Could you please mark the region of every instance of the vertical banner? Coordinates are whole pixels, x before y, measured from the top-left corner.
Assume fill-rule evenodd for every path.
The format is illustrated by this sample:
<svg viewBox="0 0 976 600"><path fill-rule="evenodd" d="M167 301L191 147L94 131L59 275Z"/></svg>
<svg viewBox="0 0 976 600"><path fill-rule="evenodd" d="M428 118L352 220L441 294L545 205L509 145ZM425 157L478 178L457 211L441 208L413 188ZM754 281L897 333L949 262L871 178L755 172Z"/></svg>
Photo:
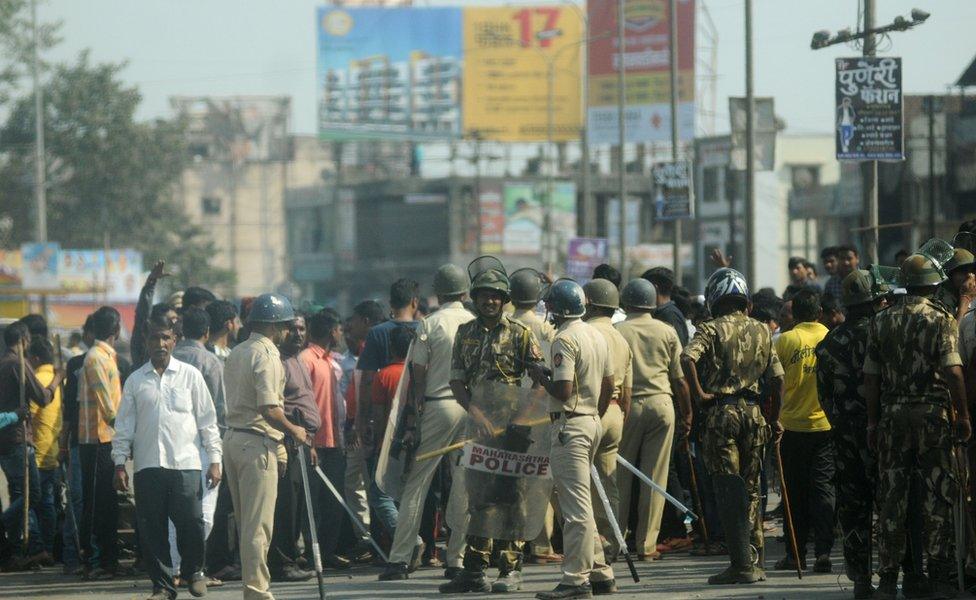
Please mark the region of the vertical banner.
<svg viewBox="0 0 976 600"><path fill-rule="evenodd" d="M492 183L488 184L482 183L479 195L480 225L480 254L500 254L503 250L503 240L505 225L505 206L503 201L501 185Z"/></svg>
<svg viewBox="0 0 976 600"><path fill-rule="evenodd" d="M569 240L566 262L566 276L572 278L582 285L590 281L594 269L599 265L608 261L609 248L607 238L596 238L576 237Z"/></svg>
<svg viewBox="0 0 976 600"><path fill-rule="evenodd" d="M520 6L516 7L469 7L463 13L464 66L463 87L463 129L466 136L506 142L553 140L562 141L579 139L581 126L580 69L580 54L583 41L583 28L579 13L570 6ZM551 110L552 130L548 130Z"/></svg>
<svg viewBox="0 0 976 600"><path fill-rule="evenodd" d="M587 128L590 142L596 144L616 144L618 140L618 73L622 63L626 70L625 119L627 143L670 142L669 0L626 0L625 5L625 54L620 51L618 40L618 0L588 0L589 41L587 66L589 78ZM687 141L695 137L695 0L677 0L678 33L678 129L680 138Z"/></svg>
<svg viewBox="0 0 976 600"><path fill-rule="evenodd" d="M661 221L687 219L693 216L691 169L689 163L684 161L660 163L653 167L653 176L655 187L655 211L656 219Z"/></svg>
<svg viewBox="0 0 976 600"><path fill-rule="evenodd" d="M841 160L882 160L895 161L904 160L903 135L902 75L901 57L858 57L836 59L835 104L836 159Z"/></svg>

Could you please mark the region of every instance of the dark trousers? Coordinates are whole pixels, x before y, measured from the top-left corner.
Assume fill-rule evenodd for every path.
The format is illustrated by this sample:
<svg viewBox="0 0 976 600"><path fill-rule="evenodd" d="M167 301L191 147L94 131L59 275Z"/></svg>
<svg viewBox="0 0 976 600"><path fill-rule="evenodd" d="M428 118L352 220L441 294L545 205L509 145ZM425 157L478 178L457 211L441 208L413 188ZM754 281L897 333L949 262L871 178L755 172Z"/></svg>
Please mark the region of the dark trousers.
<svg viewBox="0 0 976 600"><path fill-rule="evenodd" d="M666 489L668 493L690 506L690 487L685 482L690 481L688 457L684 450L684 444L676 432L672 447L668 477ZM683 519L683 515L679 515L676 508L670 503L665 503L660 531L657 542L660 543L671 538L685 538L689 534Z"/></svg>
<svg viewBox="0 0 976 600"><path fill-rule="evenodd" d="M91 541L94 535L99 551L99 564L103 569L114 572L118 566L118 503L114 485L114 466L111 456L111 443L79 444L79 456L82 473L82 493L84 500L84 510L81 518L80 539L86 564L91 564L93 560L93 553Z"/></svg>
<svg viewBox="0 0 976 600"><path fill-rule="evenodd" d="M835 463L833 437L830 431L803 432L785 431L780 446L786 485L789 496L793 524L801 560L806 556L806 546L812 528L816 556L830 553L834 540L834 518L835 488L834 483ZM792 556L792 547L787 543L787 554Z"/></svg>
<svg viewBox="0 0 976 600"><path fill-rule="evenodd" d="M268 563L272 576L278 575L285 566L294 565L299 555L297 542L299 535L307 529L306 505L300 466L296 452L293 448L288 447L288 461L285 475L278 478L278 491L275 508L274 529L268 556ZM308 465L308 451L302 447L301 451L305 452L306 461ZM306 546L310 543L310 536L306 532Z"/></svg>
<svg viewBox="0 0 976 600"><path fill-rule="evenodd" d="M180 577L186 581L202 571L204 556L204 526L202 512L202 491L201 472L197 470L176 470L160 468L146 468L134 474L135 502L143 561L155 589L163 589L173 598L177 592L170 570L172 564L168 536L168 521L172 521L175 527L177 547L181 558Z"/></svg>
<svg viewBox="0 0 976 600"><path fill-rule="evenodd" d="M24 459L25 445L19 444L9 453L0 455L0 466L7 480L10 504L2 514L2 521L11 544L22 539L23 520L24 478ZM41 485L39 471L36 464L36 456L33 446L26 446L29 472L28 483L29 517L28 521L29 533L29 554L36 554L45 549L39 525L39 519L41 499Z"/></svg>
<svg viewBox="0 0 976 600"><path fill-rule="evenodd" d="M229 485L224 484L219 487L213 519L213 524L206 545L206 563L208 573L214 574L228 566L238 564L238 556L234 550L237 546L237 529L231 527L231 519L233 512L233 505Z"/></svg>
<svg viewBox="0 0 976 600"><path fill-rule="evenodd" d="M310 473L310 478L316 483L312 487L317 531L321 554L325 559L335 554L337 549L341 530L340 523L346 519L344 510L339 502L318 476ZM318 465L335 488L341 493L344 488L346 462L345 451L340 448L316 448L318 459Z"/></svg>

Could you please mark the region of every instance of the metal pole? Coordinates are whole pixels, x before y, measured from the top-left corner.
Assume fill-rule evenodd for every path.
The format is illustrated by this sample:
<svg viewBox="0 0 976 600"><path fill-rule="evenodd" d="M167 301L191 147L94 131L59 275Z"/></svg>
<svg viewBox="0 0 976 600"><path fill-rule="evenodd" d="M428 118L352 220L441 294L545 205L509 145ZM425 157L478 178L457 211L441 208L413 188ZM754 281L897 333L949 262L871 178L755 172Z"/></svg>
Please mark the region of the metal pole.
<svg viewBox="0 0 976 600"><path fill-rule="evenodd" d="M31 4L32 16L32 70L34 93L35 127L35 179L34 192L36 208L36 228L37 242L47 242L47 226L45 177L46 173L45 164L44 129L43 102L43 92L40 81L40 71L38 53L37 12L37 5L36 0L32 0Z"/></svg>
<svg viewBox="0 0 976 600"><path fill-rule="evenodd" d="M620 272L628 278L626 268L626 197L625 148L625 126L626 88L625 59L626 52L625 21L625 8L626 0L617 0L618 47L618 142L619 146L618 161L619 228Z"/></svg>
<svg viewBox="0 0 976 600"><path fill-rule="evenodd" d="M934 121L935 115L935 96L929 95L925 100L927 104L928 120L928 196L929 222L929 237L932 238L936 237L936 195L935 174L934 155L935 151L934 134L935 125Z"/></svg>
<svg viewBox="0 0 976 600"><path fill-rule="evenodd" d="M877 161L870 161L862 165L862 173L864 201L866 212L866 224L868 231L866 238L865 249L870 263L878 265L878 247L879 243L878 222L878 172ZM863 24L864 30L869 31L875 27L875 0L864 0L864 7ZM874 56L876 52L875 35L869 32L864 38L863 47L863 56Z"/></svg>
<svg viewBox="0 0 976 600"><path fill-rule="evenodd" d="M581 92L583 126L581 130L581 162L583 168L581 178L581 190L584 220L583 233L588 236L595 236L597 232L597 223L596 204L591 192L590 154L587 123L588 115L588 42L582 44L582 94ZM588 19L583 19L584 39L588 40L590 34Z"/></svg>
<svg viewBox="0 0 976 600"><path fill-rule="evenodd" d="M547 157L546 201L545 216L546 227L545 234L545 252L547 272L552 274L556 256L556 250L554 246L553 224L552 220L553 214L553 197L555 164L553 159L554 115L554 92L555 56L546 58L547 66L547 143L546 147Z"/></svg>
<svg viewBox="0 0 976 600"><path fill-rule="evenodd" d="M755 165L754 158L755 150L755 102L753 86L753 61L752 0L745 0L745 31L746 123L746 167L745 200L746 238L744 263L746 278L750 285L758 287L758 283L755 279Z"/></svg>
<svg viewBox="0 0 976 600"><path fill-rule="evenodd" d="M670 98L672 162L677 163L679 159L678 104L678 85L677 0L670 0L669 7L670 32L669 37ZM682 285L681 243L682 237L682 223L680 218L673 221L673 268L675 279L678 285Z"/></svg>

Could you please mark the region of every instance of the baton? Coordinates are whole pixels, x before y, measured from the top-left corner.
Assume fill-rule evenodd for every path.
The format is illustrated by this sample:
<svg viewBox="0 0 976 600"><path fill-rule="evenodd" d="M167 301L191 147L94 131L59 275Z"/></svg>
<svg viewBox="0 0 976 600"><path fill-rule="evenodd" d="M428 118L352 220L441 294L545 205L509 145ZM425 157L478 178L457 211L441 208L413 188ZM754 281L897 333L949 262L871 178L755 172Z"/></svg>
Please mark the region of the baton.
<svg viewBox="0 0 976 600"><path fill-rule="evenodd" d="M463 448L466 444L477 441L480 438L469 438L449 445L439 449L420 454L415 457L416 462L424 461L429 459L438 457L456 450ZM543 417L523 423L512 423L516 425L522 425L531 427L551 423L550 417ZM493 429L493 437L496 437L506 432L506 427Z"/></svg>
<svg viewBox="0 0 976 600"><path fill-rule="evenodd" d="M603 505L615 537L619 546L623 553L632 577L636 584L640 579L635 567L624 536L620 528L615 514L612 509L607 495L595 465L591 464L591 477L593 482L593 486L597 491Z"/></svg>
<svg viewBox="0 0 976 600"><path fill-rule="evenodd" d="M789 530L791 545L794 555L794 561L796 568L798 579L802 579L802 572L793 522L791 509L780 450L780 442L776 441L775 448L781 486L782 496L782 500L786 522L789 526Z"/></svg>
<svg viewBox="0 0 976 600"><path fill-rule="evenodd" d="M694 459L692 455L690 445L686 436L684 442L685 453L689 461L691 486L692 490L692 499L696 509L704 515L704 510L698 487ZM703 518L698 520L698 525L704 542L706 545L710 544L705 519Z"/></svg>
<svg viewBox="0 0 976 600"><path fill-rule="evenodd" d="M25 412L22 423L23 449L23 476L24 480L22 492L23 519L22 524L22 550L25 557L29 556L29 544L30 530L29 526L30 504L30 476L28 430L29 413L26 400L26 366L25 362L23 340L18 347L19 368L20 374L19 400L20 406Z"/></svg>
<svg viewBox="0 0 976 600"><path fill-rule="evenodd" d="M368 529L361 523L347 504L342 496L318 465L315 469L317 473L322 480L348 514L352 522L363 535L365 535L369 542L378 553L385 563L389 562L388 556L382 550L369 533Z"/></svg>
<svg viewBox="0 0 976 600"><path fill-rule="evenodd" d="M303 445L298 445L297 448L298 459L304 492L313 559L313 563L317 578L319 596L320 600L325 600L326 596L325 592L320 549L317 536L317 531L309 482L304 449Z"/></svg>
<svg viewBox="0 0 976 600"><path fill-rule="evenodd" d="M649 477L635 467L628 461L618 454L616 458L617 462L623 466L651 488L664 496L667 501L669 502L683 514L685 523L692 523L700 519L697 515Z"/></svg>

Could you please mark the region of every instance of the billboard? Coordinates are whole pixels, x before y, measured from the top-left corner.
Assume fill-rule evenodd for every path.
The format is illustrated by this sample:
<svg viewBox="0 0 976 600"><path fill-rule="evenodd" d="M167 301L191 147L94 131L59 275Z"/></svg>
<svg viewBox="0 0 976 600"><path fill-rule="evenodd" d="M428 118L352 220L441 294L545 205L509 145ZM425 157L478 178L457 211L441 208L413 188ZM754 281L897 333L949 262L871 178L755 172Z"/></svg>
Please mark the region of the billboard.
<svg viewBox="0 0 976 600"><path fill-rule="evenodd" d="M687 161L659 163L653 167L653 176L656 190L655 199L655 215L657 220L677 220L691 218L693 214L693 188L691 182L691 167Z"/></svg>
<svg viewBox="0 0 976 600"><path fill-rule="evenodd" d="M566 262L566 276L573 279L582 285L589 282L595 268L609 260L609 250L607 238L574 237L569 240Z"/></svg>
<svg viewBox="0 0 976 600"><path fill-rule="evenodd" d="M519 6L515 7L474 7L464 9L463 125L464 136L507 142L539 141L550 139L550 90L552 103L552 139L558 141L579 139L581 125L581 100L580 55L583 30L580 13L570 6Z"/></svg>
<svg viewBox="0 0 976 600"><path fill-rule="evenodd" d="M836 59L835 103L835 124L836 156L837 160L887 160L896 161L904 159L903 138L902 76L901 59L896 57L858 57Z"/></svg>
<svg viewBox="0 0 976 600"><path fill-rule="evenodd" d="M58 243L51 242L49 243L26 243L21 246L21 252L23 264L22 271L22 283L24 288L32 290L56 290L60 289L59 274L59 259L60 247Z"/></svg>
<svg viewBox="0 0 976 600"><path fill-rule="evenodd" d="M584 35L581 17L571 6L470 7L463 8L365 7L329 7L317 10L318 55L317 74L319 133L323 139L443 140L466 136L489 140L511 142L547 140L550 73L552 84L552 138L559 141L578 139L582 123L580 53Z"/></svg>
<svg viewBox="0 0 976 600"><path fill-rule="evenodd" d="M504 225L502 232L502 253L509 255L540 255L546 242L544 234L546 214L546 203L547 185L530 182L511 182L504 185L503 190ZM553 183L551 226L554 248L567 248L568 240L576 234L576 186L574 182L560 181Z"/></svg>
<svg viewBox="0 0 976 600"><path fill-rule="evenodd" d="M618 46L618 0L588 0L587 5L590 30L588 48L588 73L589 77L587 127L590 142L596 144L616 144L618 140L618 74L621 63L625 66L626 82L625 138L627 143L664 142L670 141L669 0L626 0L625 5L625 53ZM695 40L695 0L677 0L678 33L678 133L682 140L692 140L695 132Z"/></svg>

